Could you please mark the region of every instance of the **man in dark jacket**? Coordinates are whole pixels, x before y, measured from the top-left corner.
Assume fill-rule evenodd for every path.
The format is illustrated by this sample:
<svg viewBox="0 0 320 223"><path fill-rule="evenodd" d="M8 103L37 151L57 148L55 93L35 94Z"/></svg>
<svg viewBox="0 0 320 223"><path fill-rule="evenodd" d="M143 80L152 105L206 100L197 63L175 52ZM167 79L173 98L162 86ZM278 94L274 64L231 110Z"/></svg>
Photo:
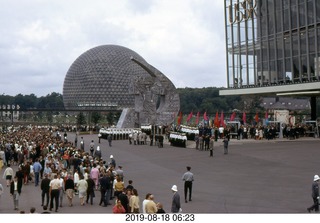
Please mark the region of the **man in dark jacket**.
<svg viewBox="0 0 320 223"><path fill-rule="evenodd" d="M129 202L128 198L126 194L126 188L124 188L122 194L121 192L118 196L119 201L120 200L123 207L125 208L127 214L128 212L129 214Z"/></svg>
<svg viewBox="0 0 320 223"><path fill-rule="evenodd" d="M318 175L315 175L314 177L314 181L312 185L312 196L314 204L311 207L307 208L307 209L309 213L313 210L315 210L315 212L319 212L319 187L318 183L320 179Z"/></svg>
<svg viewBox="0 0 320 223"><path fill-rule="evenodd" d="M14 210L18 210L19 208L19 199L21 192L22 184L20 187L19 185L17 176L16 175L13 179L13 180L10 185L10 193L13 197L14 205Z"/></svg>
<svg viewBox="0 0 320 223"><path fill-rule="evenodd" d="M89 175L87 180L86 180L88 185L87 190L87 196L86 203L88 203L90 197L90 203L92 206L93 202L93 198L95 197L94 190L95 186L95 182L93 180Z"/></svg>
<svg viewBox="0 0 320 223"><path fill-rule="evenodd" d="M18 186L21 188L19 189L21 192L22 184L23 186L24 173L20 165L18 168L18 170L15 175L17 177L18 181Z"/></svg>
<svg viewBox="0 0 320 223"><path fill-rule="evenodd" d="M181 211L180 195L178 194L178 190L176 185L173 185L171 189L173 193L172 201L171 210L172 213L177 213Z"/></svg>
<svg viewBox="0 0 320 223"><path fill-rule="evenodd" d="M50 185L49 187L50 181L50 179L48 179L48 175L46 174L44 174L44 178L42 180L40 186L42 191L41 198L42 196L42 201L41 206L44 206L44 201L46 195L46 206L50 205L49 204L49 193Z"/></svg>
<svg viewBox="0 0 320 223"><path fill-rule="evenodd" d="M111 185L110 181L110 177L106 174L108 173L104 173L102 177L99 180L100 187L101 197L99 205L102 205L103 202L106 208L108 204L109 206L110 192Z"/></svg>

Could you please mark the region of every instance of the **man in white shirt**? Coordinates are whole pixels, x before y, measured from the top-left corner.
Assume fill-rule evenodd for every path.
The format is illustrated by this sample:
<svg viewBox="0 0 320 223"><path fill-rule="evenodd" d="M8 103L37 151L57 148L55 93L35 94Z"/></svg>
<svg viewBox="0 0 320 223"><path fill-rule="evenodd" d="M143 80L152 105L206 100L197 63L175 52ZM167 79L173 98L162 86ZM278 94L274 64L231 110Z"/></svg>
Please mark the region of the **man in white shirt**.
<svg viewBox="0 0 320 223"><path fill-rule="evenodd" d="M50 196L50 211L52 211L53 205L53 201L55 201L55 212L58 212L59 202L59 191L61 187L61 185L60 180L59 180L57 175L54 175L54 179L50 181L49 187L50 186L49 192Z"/></svg>

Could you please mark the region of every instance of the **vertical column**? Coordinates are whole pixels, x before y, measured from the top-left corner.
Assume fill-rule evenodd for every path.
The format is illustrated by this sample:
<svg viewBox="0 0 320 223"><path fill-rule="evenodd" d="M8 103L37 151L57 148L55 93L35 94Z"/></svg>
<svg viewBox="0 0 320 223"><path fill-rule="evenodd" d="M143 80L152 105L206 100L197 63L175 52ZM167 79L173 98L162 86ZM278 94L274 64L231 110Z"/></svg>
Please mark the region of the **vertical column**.
<svg viewBox="0 0 320 223"><path fill-rule="evenodd" d="M316 96L312 96L310 99L311 109L311 120L316 120L317 118L317 111L316 111L317 109Z"/></svg>
<svg viewBox="0 0 320 223"><path fill-rule="evenodd" d="M224 1L225 17L225 35L226 51L226 66L227 70L226 68L227 74L227 88L230 88L230 81L229 72L230 74L229 69L229 57L228 46L229 42L228 27L228 13L227 13L228 11L227 0Z"/></svg>

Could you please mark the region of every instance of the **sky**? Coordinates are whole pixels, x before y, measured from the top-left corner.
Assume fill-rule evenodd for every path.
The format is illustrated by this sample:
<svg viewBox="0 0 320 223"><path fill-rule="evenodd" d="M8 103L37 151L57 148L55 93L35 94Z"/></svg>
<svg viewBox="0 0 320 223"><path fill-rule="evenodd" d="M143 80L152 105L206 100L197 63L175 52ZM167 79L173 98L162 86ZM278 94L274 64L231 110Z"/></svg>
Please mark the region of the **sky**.
<svg viewBox="0 0 320 223"><path fill-rule="evenodd" d="M133 50L168 77L177 88L225 87L227 83L226 78L226 66L224 20L224 0L63 0L0 0L0 90L0 94L14 96L18 94L26 95L33 94L39 97L55 92L63 94L63 83L67 72L73 62L82 54L88 50L97 46L110 44L123 46Z"/></svg>

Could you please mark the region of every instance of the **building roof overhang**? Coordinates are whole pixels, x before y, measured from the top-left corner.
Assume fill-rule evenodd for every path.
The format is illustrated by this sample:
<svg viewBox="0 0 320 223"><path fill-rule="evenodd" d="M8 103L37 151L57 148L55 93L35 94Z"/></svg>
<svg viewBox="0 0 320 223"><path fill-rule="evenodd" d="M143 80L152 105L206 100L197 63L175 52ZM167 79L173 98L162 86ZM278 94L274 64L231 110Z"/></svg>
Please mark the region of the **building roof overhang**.
<svg viewBox="0 0 320 223"><path fill-rule="evenodd" d="M264 87L236 88L227 88L219 91L220 96L242 95L259 94L263 95L263 94L283 96L309 96L316 95L314 96L320 95L320 82L316 82L312 83L304 83L298 84L282 85L268 86Z"/></svg>

